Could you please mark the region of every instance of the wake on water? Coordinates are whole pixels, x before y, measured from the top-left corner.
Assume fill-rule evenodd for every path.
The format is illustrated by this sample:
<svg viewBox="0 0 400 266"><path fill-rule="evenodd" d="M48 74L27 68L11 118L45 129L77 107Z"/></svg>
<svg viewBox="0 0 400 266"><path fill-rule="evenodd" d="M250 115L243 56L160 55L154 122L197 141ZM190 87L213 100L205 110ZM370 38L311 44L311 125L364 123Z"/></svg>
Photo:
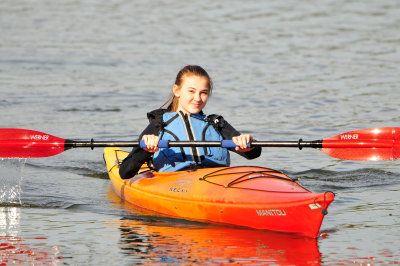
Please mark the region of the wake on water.
<svg viewBox="0 0 400 266"><path fill-rule="evenodd" d="M346 171L335 171L316 169L294 173L291 174L292 177L300 177L300 182L308 188L318 192L329 190L336 192L339 191L345 191L357 189L366 189L376 187L398 185L400 182L399 173L396 173L379 169L367 168L363 168L359 169Z"/></svg>

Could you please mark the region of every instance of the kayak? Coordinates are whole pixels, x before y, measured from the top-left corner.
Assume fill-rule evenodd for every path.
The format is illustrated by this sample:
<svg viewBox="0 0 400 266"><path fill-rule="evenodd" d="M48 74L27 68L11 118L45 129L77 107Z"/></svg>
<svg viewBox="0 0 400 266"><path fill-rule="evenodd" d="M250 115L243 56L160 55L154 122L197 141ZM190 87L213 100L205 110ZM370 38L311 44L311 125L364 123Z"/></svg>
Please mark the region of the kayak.
<svg viewBox="0 0 400 266"><path fill-rule="evenodd" d="M203 222L229 225L296 234L313 238L318 237L320 228L328 207L334 199L334 194L328 191L323 193L315 193L305 188L282 172L268 168L251 166L206 168L197 168L175 172L156 172L144 165L137 175L129 179L121 179L119 175L119 165L129 153L114 147L109 147L104 149L104 157L114 192L122 199L139 207L150 210L171 217Z"/></svg>

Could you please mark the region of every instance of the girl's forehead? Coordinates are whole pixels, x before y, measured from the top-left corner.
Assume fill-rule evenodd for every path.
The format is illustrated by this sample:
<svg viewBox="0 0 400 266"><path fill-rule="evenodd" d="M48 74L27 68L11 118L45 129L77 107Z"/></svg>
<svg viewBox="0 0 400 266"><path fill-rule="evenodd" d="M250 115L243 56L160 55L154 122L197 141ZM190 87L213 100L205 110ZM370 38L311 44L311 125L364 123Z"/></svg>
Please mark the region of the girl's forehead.
<svg viewBox="0 0 400 266"><path fill-rule="evenodd" d="M209 84L209 82L207 78L202 76L193 75L189 76L183 77L182 84L185 87L192 86L195 88L201 88L206 87L208 90Z"/></svg>

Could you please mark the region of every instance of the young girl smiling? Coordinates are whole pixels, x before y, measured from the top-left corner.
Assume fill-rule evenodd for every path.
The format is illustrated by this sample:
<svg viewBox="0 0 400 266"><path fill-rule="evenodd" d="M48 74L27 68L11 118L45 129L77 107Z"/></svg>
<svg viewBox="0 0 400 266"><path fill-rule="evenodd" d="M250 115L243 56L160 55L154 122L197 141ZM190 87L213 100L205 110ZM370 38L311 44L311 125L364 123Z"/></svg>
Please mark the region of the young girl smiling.
<svg viewBox="0 0 400 266"><path fill-rule="evenodd" d="M189 65L181 69L177 75L170 99L163 106L169 104L167 109L158 109L148 113L150 123L138 138L144 140L147 149L135 148L132 151L120 165L120 176L124 179L133 177L144 163L151 161L156 171L170 172L199 167L214 167L229 166L230 158L228 150L221 147L212 147L200 148L192 147L182 148L174 147L158 149L158 140L185 141L219 141L225 139L231 139L237 146L234 151L248 159L257 158L261 153L261 148L248 148L247 144L254 139L250 134L241 134L220 116L216 115L207 116L202 112L212 91L212 81L208 74L201 66Z"/></svg>

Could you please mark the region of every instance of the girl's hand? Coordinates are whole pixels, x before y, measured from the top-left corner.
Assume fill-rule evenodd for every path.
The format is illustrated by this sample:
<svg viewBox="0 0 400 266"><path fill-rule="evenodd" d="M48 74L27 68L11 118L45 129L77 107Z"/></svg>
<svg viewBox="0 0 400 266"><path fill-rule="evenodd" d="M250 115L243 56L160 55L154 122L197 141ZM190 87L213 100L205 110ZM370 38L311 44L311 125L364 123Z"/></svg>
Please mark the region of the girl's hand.
<svg viewBox="0 0 400 266"><path fill-rule="evenodd" d="M249 134L246 134L238 136L232 138L233 142L238 146L235 149L236 151L241 152L246 152L254 149L255 147L248 148L247 145L247 143L250 143L253 139L253 137Z"/></svg>
<svg viewBox="0 0 400 266"><path fill-rule="evenodd" d="M144 140L145 144L146 144L147 148L144 148L145 151L153 153L157 152L159 150L158 145L159 141L159 137L154 135L143 135L142 140Z"/></svg>

